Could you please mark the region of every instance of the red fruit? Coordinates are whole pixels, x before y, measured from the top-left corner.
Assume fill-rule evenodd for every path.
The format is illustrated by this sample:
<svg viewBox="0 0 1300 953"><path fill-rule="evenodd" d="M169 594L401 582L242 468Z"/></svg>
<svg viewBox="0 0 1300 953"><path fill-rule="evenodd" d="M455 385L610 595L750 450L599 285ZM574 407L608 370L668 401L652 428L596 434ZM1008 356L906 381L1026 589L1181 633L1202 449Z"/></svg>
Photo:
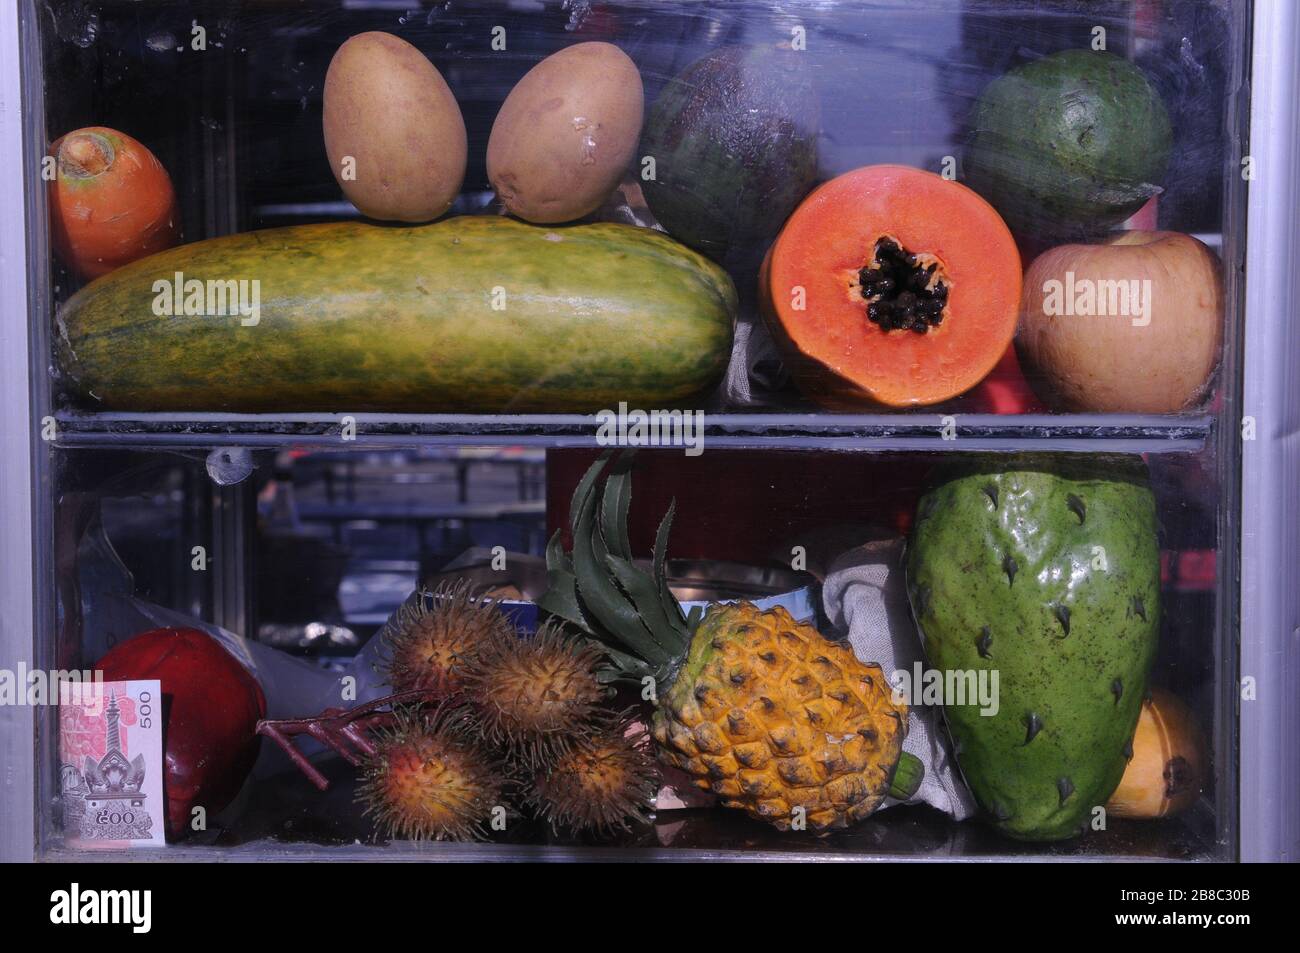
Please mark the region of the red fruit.
<svg viewBox="0 0 1300 953"><path fill-rule="evenodd" d="M958 400L953 409L957 412L1007 415L1044 413L1047 409L1038 399L1022 372L1017 357L1015 346L1010 346L989 375L969 393Z"/></svg>
<svg viewBox="0 0 1300 953"><path fill-rule="evenodd" d="M106 682L139 679L159 679L163 698L164 792L167 802L166 830L169 837L183 837L190 829L192 807L202 806L209 817L224 808L236 795L252 767L258 752L257 722L266 715L265 699L259 683L219 642L197 629L165 629L143 632L112 648L96 665Z"/></svg>
<svg viewBox="0 0 1300 953"><path fill-rule="evenodd" d="M147 147L126 134L106 127L90 127L69 133L51 144L50 155L57 159L57 178L50 183L49 196L53 241L66 265L91 280L133 261L175 245L179 239L178 214L174 188L165 168Z"/></svg>

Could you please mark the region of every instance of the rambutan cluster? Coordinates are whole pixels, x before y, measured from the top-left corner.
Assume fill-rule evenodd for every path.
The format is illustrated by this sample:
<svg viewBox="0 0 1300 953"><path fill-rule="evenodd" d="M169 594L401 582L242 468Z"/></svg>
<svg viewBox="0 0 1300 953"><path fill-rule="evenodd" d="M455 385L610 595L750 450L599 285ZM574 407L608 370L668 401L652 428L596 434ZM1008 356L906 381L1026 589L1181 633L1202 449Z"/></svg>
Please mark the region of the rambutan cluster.
<svg viewBox="0 0 1300 953"><path fill-rule="evenodd" d="M399 612L382 633L387 656L382 670L394 691L429 690L441 698L436 709L401 712L397 727L382 737L375 754L365 766L359 798L383 835L407 839L479 839L498 826L494 820L521 808L549 822L556 833L608 835L647 821L660 778L648 738L629 713L611 709L612 692L604 677L605 651L593 642L567 632L557 620L547 621L533 634L518 631L498 605L461 582L425 594Z"/></svg>

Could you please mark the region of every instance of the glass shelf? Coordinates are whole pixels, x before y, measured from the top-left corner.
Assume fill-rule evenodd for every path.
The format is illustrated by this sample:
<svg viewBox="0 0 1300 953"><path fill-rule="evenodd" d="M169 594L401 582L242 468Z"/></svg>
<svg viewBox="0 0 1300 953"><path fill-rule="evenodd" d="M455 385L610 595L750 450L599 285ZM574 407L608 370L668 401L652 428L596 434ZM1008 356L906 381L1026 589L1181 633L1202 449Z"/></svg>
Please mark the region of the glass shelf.
<svg viewBox="0 0 1300 953"><path fill-rule="evenodd" d="M367 861L557 861L667 860L684 861L769 860L781 862L872 861L926 858L969 858L983 860L1203 861L1217 856L1204 804L1177 818L1141 821L1112 819L1107 829L1057 843L1027 843L1009 840L977 820L957 822L928 807L917 805L893 806L846 830L825 834L781 832L729 810L701 808L659 811L650 822L610 837L557 838L538 822L521 819L514 831L485 843L442 843L375 840L371 822L361 818L355 804L355 781L348 768L331 757L317 763L333 781L328 792L316 792L297 773L270 777L264 783L278 795L275 801L251 799L237 825L225 829L219 822L206 832L162 850L132 851L132 858L160 862L199 859L305 859L325 857ZM51 860L97 861L113 854L53 846L45 856Z"/></svg>
<svg viewBox="0 0 1300 953"><path fill-rule="evenodd" d="M355 861L569 861L662 860L685 861L769 860L778 862L875 861L927 858L960 858L1007 861L1042 860L1080 860L1197 862L1217 857L1206 805L1198 805L1182 817L1143 821L1112 819L1107 830L1056 843L1025 843L1003 837L978 820L956 822L925 805L893 806L848 829L825 834L781 832L729 810L701 808L659 811L650 822L611 837L557 838L537 821L521 820L512 835L501 835L486 843L422 842L375 840L372 826L355 807L355 776L334 758L316 762L333 782L327 792L316 792L297 773L275 775L264 782L277 796L275 801L251 799L237 825L224 828L219 821L207 831L165 849L132 850L131 859L158 862L193 860L300 860L328 858ZM51 844L45 859L86 862L120 859L120 852L81 850Z"/></svg>
<svg viewBox="0 0 1300 953"><path fill-rule="evenodd" d="M1021 450L1134 453L1199 451L1210 435L1213 419L1210 415L1010 415L921 413L899 414L718 414L705 416L702 448L741 448L956 452ZM414 446L530 446L546 448L596 447L600 419L591 415L433 415L337 414L107 413L83 414L64 412L57 415L56 446L186 448L228 447L271 448L290 446L357 449Z"/></svg>

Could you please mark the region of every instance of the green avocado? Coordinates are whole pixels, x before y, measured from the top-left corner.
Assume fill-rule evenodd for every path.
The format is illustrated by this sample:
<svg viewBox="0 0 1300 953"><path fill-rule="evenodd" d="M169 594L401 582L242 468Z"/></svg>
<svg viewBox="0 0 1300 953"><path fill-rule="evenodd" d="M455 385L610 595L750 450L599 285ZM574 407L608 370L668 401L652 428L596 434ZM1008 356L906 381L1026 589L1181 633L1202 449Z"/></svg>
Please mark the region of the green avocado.
<svg viewBox="0 0 1300 953"><path fill-rule="evenodd" d="M811 188L816 179L819 104L801 53L769 47L726 47L705 55L667 83L648 115L640 155L654 157L654 178L643 178L642 191L658 222L677 240L719 261L733 248L768 242Z"/></svg>
<svg viewBox="0 0 1300 953"><path fill-rule="evenodd" d="M1162 99L1138 67L1110 53L1070 49L1018 67L987 85L971 116L971 135L964 158L965 182L985 197L1021 236L1052 238L1094 233L1124 221L1161 190L1171 148L1170 121Z"/></svg>
<svg viewBox="0 0 1300 953"><path fill-rule="evenodd" d="M1155 502L1140 458L1025 455L982 460L948 473L921 499L907 557L908 592L931 667L946 672L973 673L991 686L997 677L996 706L945 699L945 715L962 772L978 803L998 829L1015 838L1040 841L1064 839L1088 830L1123 776L1157 644L1160 606L1160 565Z"/></svg>

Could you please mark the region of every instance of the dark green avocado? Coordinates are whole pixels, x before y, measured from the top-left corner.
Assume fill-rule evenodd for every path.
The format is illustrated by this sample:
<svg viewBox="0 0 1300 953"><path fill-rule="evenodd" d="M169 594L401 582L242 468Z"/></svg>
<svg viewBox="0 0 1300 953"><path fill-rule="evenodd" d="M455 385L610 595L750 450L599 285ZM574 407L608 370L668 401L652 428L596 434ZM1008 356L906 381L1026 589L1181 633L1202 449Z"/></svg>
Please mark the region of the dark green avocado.
<svg viewBox="0 0 1300 953"><path fill-rule="evenodd" d="M667 83L651 110L645 126L640 154L655 159L655 178L641 182L647 204L661 225L677 240L719 261L735 247L769 242L814 183L817 167L818 101L800 53L771 47L726 47L705 55Z"/></svg>
<svg viewBox="0 0 1300 953"><path fill-rule="evenodd" d="M1097 232L1126 220L1161 190L1171 148L1171 128L1164 102L1138 67L1110 53L1070 49L1021 66L990 83L977 102L971 120L972 131L964 159L965 182L992 203L1020 237L1067 238Z"/></svg>

